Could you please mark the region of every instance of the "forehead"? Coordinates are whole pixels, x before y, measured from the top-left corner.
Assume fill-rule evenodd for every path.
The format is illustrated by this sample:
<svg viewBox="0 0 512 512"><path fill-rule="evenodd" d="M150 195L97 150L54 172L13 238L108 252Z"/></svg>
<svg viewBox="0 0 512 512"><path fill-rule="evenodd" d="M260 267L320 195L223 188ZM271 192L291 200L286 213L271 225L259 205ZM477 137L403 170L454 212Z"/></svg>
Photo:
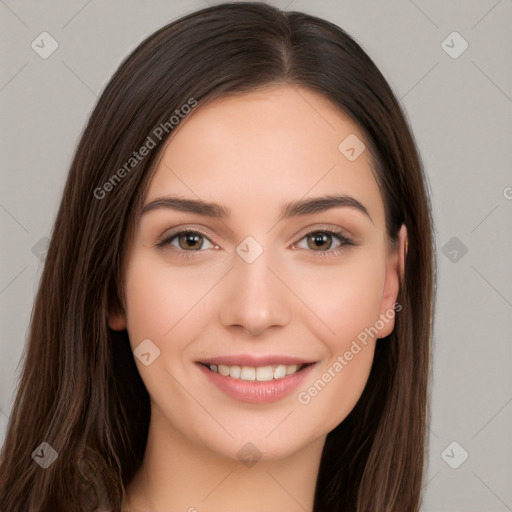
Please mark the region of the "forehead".
<svg viewBox="0 0 512 512"><path fill-rule="evenodd" d="M367 206L372 218L383 221L384 211L380 191L371 171L369 153L364 148L364 137L358 126L343 111L319 94L302 88L287 86L276 87L219 98L211 103L199 106L175 128L166 145L149 187L146 202L170 194L213 201L228 205L232 211L261 213L263 200L267 210L277 209L285 202L305 197L327 194L349 194Z"/></svg>

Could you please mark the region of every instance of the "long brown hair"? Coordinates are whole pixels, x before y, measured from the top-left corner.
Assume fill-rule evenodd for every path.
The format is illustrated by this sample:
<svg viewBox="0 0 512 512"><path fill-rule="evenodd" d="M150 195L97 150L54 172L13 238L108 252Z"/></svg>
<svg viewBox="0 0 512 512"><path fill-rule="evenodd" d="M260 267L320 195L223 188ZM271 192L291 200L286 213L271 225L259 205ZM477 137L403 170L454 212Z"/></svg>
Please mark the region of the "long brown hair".
<svg viewBox="0 0 512 512"><path fill-rule="evenodd" d="M408 229L408 250L398 300L402 308L395 320L395 331L377 343L373 366L362 396L348 417L327 436L316 487L315 511L410 512L419 511L425 456L432 325L436 279L433 227L427 183L411 131L395 96L374 63L353 39L333 23L299 12L286 12L258 2L222 4L197 11L167 25L148 37L124 60L104 90L84 130L74 156L55 223L33 310L21 377L0 458L0 508L1 512L91 511L100 481L114 511L119 511L126 487L142 463L150 417L149 397L135 365L126 331L114 333L107 325L107 311L123 308L122 263L160 151L172 129L171 116L181 116L192 98L199 106L222 96L281 84L306 88L322 95L343 111L362 129L385 205L387 235L394 241L402 223ZM45 470L31 456L44 441L59 455ZM153 146L145 157L130 161L159 126L164 137L152 136ZM87 489L97 489L87 503ZM93 471L83 471L86 463Z"/></svg>

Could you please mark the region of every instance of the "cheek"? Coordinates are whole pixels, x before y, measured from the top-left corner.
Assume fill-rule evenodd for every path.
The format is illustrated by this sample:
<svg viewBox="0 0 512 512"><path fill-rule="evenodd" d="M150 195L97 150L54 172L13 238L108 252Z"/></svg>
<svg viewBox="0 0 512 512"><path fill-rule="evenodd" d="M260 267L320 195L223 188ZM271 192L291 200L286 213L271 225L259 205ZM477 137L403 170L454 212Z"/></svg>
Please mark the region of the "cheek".
<svg viewBox="0 0 512 512"><path fill-rule="evenodd" d="M329 268L315 269L310 276L302 274L301 282L307 282L309 277L314 280L315 286L303 286L300 293L320 321L311 322L310 329L313 325L316 337L322 341L325 348L325 356L317 373L298 392L297 399L311 417L323 418L322 430L329 432L345 419L360 398L367 381L372 365L376 340L371 335L371 328L379 318L379 309L384 279L384 266L378 257L360 252L350 262Z"/></svg>
<svg viewBox="0 0 512 512"><path fill-rule="evenodd" d="M297 400L301 407L303 418L321 418L320 422L315 422L317 434L327 434L343 422L353 409L360 398L367 382L374 356L375 342L371 341L364 344L356 341L350 343L328 361L324 363L319 371L297 394Z"/></svg>
<svg viewBox="0 0 512 512"><path fill-rule="evenodd" d="M211 273L206 269L203 275L196 269L173 268L163 261L159 261L141 251L132 258L126 276L126 315L130 344L135 356L139 345L144 346L144 353L148 345L140 345L144 340L149 339L155 345L159 352L151 345L152 361L146 366L139 357L133 357L140 375L153 401L161 406L169 403L169 397L173 395L173 400L180 405L181 413L191 407L190 414L197 413L193 408L190 398L180 383L187 382L187 348L200 336L209 313L204 310L206 294L213 284ZM170 407L167 411L168 416L179 422L174 416L174 407Z"/></svg>
<svg viewBox="0 0 512 512"><path fill-rule="evenodd" d="M163 262L141 255L132 260L126 276L127 327L133 349L145 338L153 339L163 353L171 350L175 352L180 348L180 339L192 339L195 335L190 329L195 328L190 323L190 319L198 314L202 309L202 300L210 287L211 276L203 278L196 270L188 272L178 268L173 269ZM185 326L188 334L185 338L177 335Z"/></svg>
<svg viewBox="0 0 512 512"><path fill-rule="evenodd" d="M383 260L367 251L360 251L341 261L339 265L312 265L303 267L296 275L294 291L312 313L310 317L318 338L322 340L334 352L338 352L364 329L374 324L379 317L380 305L385 274Z"/></svg>

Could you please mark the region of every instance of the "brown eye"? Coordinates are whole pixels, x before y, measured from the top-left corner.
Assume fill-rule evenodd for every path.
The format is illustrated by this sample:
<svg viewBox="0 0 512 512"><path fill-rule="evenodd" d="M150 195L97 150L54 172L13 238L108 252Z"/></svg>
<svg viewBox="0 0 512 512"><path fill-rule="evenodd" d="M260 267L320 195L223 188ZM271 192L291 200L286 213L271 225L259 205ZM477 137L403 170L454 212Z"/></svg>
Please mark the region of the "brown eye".
<svg viewBox="0 0 512 512"><path fill-rule="evenodd" d="M308 248L315 250L319 249L322 250L327 250L331 248L332 242L332 235L322 232L317 232L307 235L308 243Z"/></svg>
<svg viewBox="0 0 512 512"><path fill-rule="evenodd" d="M166 238L157 244L159 247L170 246L178 251L189 252L202 252L206 249L213 248L214 246L208 238L201 233L196 231L187 230L178 232ZM209 246L204 247L205 243L210 244Z"/></svg>
<svg viewBox="0 0 512 512"><path fill-rule="evenodd" d="M309 250L322 256L333 255L338 255L349 246L355 246L354 242L343 233L345 232L328 230L317 230L309 233L304 236L299 243L298 248ZM304 240L306 241L306 247L300 247L300 243ZM337 245L333 245L333 239L337 239Z"/></svg>
<svg viewBox="0 0 512 512"><path fill-rule="evenodd" d="M177 237L180 248L186 250L190 249L192 250L196 250L200 249L203 242L203 236L197 233L191 232L186 232L188 233L181 234Z"/></svg>

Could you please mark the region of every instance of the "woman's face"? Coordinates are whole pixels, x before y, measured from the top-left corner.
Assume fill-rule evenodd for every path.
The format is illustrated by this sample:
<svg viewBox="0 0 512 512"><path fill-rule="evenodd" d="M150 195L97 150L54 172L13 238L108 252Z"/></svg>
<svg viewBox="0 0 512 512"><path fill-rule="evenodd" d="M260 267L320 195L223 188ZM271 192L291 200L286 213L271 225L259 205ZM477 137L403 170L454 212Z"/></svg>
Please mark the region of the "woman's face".
<svg viewBox="0 0 512 512"><path fill-rule="evenodd" d="M134 237L126 255L124 313L111 314L108 321L113 329L127 329L138 369L151 398L152 428L163 436L231 458L260 457L271 459L283 458L323 438L347 416L360 397L370 372L376 339L386 336L394 329L393 316L403 258L404 229L396 252L386 242L384 208L378 185L372 175L362 133L352 121L321 96L306 90L284 86L225 98L197 108L175 130L162 155L148 191ZM330 196L341 196L340 202L300 208L296 204ZM180 206L165 198L187 200Z"/></svg>

